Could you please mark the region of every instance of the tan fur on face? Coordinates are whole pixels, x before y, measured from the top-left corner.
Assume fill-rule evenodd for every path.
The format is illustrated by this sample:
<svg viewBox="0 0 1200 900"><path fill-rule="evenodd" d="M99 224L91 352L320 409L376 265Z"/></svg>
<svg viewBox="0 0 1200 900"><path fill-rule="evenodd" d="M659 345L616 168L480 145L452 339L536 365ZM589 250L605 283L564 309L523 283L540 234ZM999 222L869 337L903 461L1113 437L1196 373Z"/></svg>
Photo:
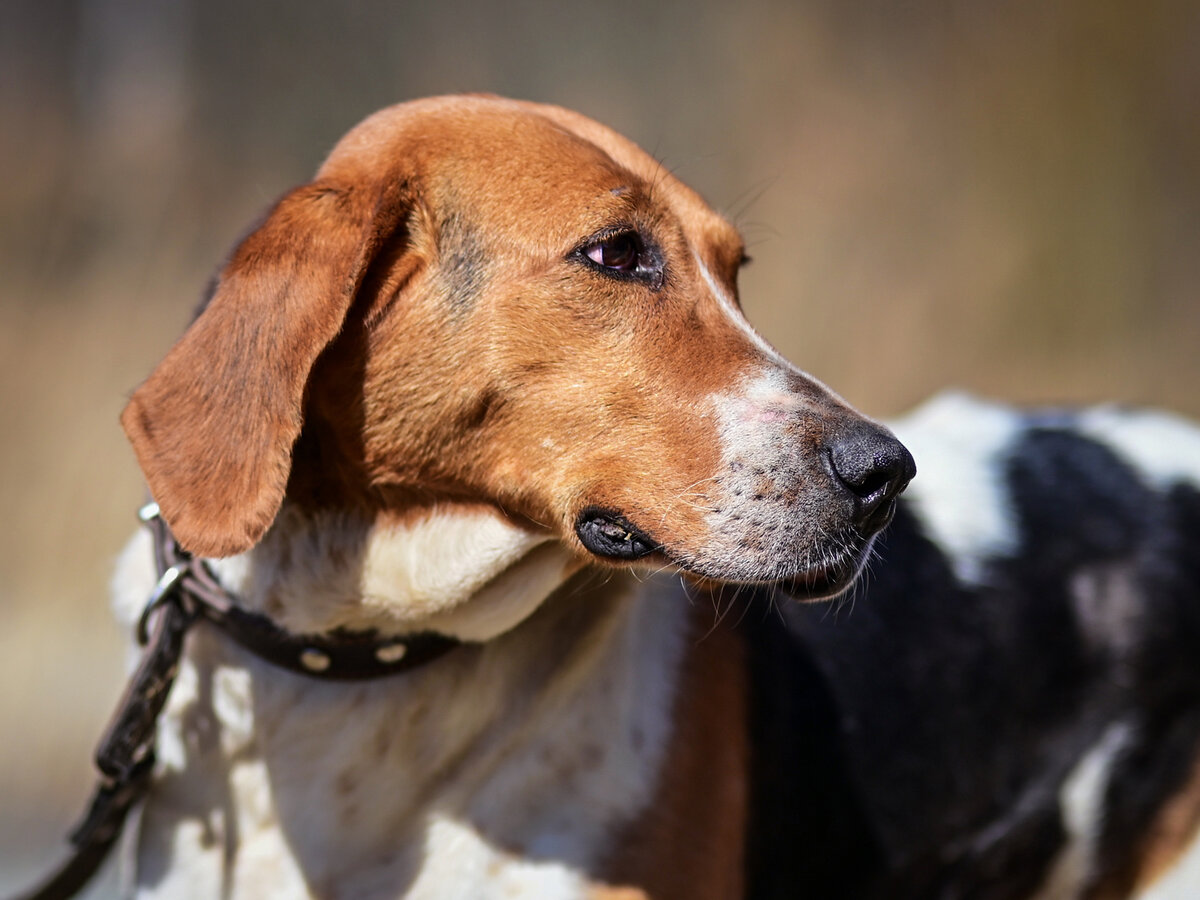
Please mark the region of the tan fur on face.
<svg viewBox="0 0 1200 900"><path fill-rule="evenodd" d="M729 460L745 458L725 410L739 408L747 422L780 420L766 429L768 442L787 447L767 492L807 515L787 537L802 546L838 530L826 511L827 477L817 465L791 466L791 455L816 460L823 437L858 415L781 359L750 331L731 300L743 244L732 227L638 147L592 121L558 108L485 98L442 98L393 107L370 118L339 143L312 184L291 193L233 255L206 310L128 405L123 420L155 497L185 548L220 557L245 550L259 541L285 497L305 510L352 509L365 518L402 516L446 502L491 505L518 527L546 531L581 553L573 528L583 509L599 507L624 515L685 566L719 579L729 560L751 556L753 564L727 573L740 581L788 576L769 567L781 548L765 535L780 524L772 519L747 543L738 524L756 487L729 478ZM662 285L613 278L585 263L580 248L607 229L633 229L653 242L665 263ZM769 402L744 395L756 378L781 387Z"/></svg>
<svg viewBox="0 0 1200 900"><path fill-rule="evenodd" d="M581 502L622 507L628 498L608 495L617 485L635 484L643 496L649 472L665 473L671 494L656 499L661 506L716 468L714 434L697 421L706 395L726 385L751 354L737 342L719 310L692 288L679 212L665 201L677 193L685 212L702 221L697 231L722 233L721 247L741 255L737 235L679 184L670 181L650 158L610 136L613 152L624 151L623 164L541 116L530 118L524 109L488 108L444 146L435 148L440 172L423 184L423 199L432 210L415 225L411 247L429 261L365 338L366 381L386 383L366 407L364 464L374 484L396 491L428 491L433 484L449 496L486 497L532 521L568 529ZM660 229L684 267L662 291L613 282L568 256L583 238L615 222ZM445 272L457 263L459 233L443 241L444 224L469 215L480 294L465 299L447 294ZM658 177L658 199L652 196L652 179ZM438 347L433 354L412 349Z"/></svg>

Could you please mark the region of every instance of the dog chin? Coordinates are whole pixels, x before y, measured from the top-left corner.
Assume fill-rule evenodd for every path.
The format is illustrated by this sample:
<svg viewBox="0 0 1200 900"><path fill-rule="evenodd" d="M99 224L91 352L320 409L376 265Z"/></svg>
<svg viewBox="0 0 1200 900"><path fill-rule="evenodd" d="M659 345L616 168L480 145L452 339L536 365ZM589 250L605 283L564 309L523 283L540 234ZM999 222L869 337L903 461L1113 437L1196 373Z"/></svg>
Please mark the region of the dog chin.
<svg viewBox="0 0 1200 900"><path fill-rule="evenodd" d="M696 583L714 589L726 586L751 586L777 589L797 600L805 602L835 599L852 589L870 557L875 537L839 542L837 546L814 546L807 554L792 552L790 562L794 563L804 559L819 559L820 563L807 565L780 565L777 559L774 565L765 565L758 571L739 571L735 568L674 554L664 546L643 561L661 569L664 565L672 566Z"/></svg>
<svg viewBox="0 0 1200 900"><path fill-rule="evenodd" d="M854 553L846 553L828 562L810 568L795 576L777 582L778 587L793 598L804 602L832 600L850 591L856 583L870 556L874 541L874 536L866 541L861 549Z"/></svg>
<svg viewBox="0 0 1200 900"><path fill-rule="evenodd" d="M847 546L843 544L835 548L827 546L813 548L806 558L819 560L819 562L762 578L747 579L741 578L728 578L718 579L726 583L752 584L774 588L799 601L812 602L835 599L852 589L869 559L874 541L874 536Z"/></svg>

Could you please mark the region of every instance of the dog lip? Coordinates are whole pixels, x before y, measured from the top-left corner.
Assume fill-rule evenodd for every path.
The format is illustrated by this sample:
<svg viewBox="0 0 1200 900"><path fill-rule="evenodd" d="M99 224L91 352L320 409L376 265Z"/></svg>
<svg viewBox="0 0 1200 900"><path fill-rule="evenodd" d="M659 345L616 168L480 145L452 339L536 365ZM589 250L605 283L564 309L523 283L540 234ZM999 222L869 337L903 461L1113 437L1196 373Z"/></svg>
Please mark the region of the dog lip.
<svg viewBox="0 0 1200 900"><path fill-rule="evenodd" d="M581 511L576 518L575 532L583 546L595 556L614 561L634 561L657 553L685 572L706 582L775 585L799 601L816 601L834 598L848 590L855 582L869 555L875 537L873 533L853 541L854 547L845 547L830 560L807 568L795 574L759 579L730 578L728 574L707 571L695 561L677 557L670 548L662 545L632 523L622 514L609 508L590 506ZM881 529L891 520L896 507L893 501L879 515Z"/></svg>
<svg viewBox="0 0 1200 900"><path fill-rule="evenodd" d="M788 574L781 573L741 576L725 571L718 571L696 560L676 557L668 547L659 547L661 555L683 572L702 583L717 585L739 585L778 589L800 601L816 601L832 599L848 591L856 582L870 555L875 536L847 535L838 551L825 550L825 561Z"/></svg>
<svg viewBox="0 0 1200 900"><path fill-rule="evenodd" d="M576 535L587 550L596 555L608 559L630 561L642 558L662 549L659 544L631 523L621 514L611 510L589 506L578 515L575 526Z"/></svg>

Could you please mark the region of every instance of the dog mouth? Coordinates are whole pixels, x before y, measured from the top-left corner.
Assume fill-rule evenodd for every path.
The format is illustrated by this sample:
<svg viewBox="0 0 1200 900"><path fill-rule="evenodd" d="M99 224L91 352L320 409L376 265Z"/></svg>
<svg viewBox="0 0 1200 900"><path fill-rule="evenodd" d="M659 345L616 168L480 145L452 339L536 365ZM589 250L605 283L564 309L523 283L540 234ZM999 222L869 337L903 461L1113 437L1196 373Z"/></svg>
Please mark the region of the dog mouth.
<svg viewBox="0 0 1200 900"><path fill-rule="evenodd" d="M577 518L575 528L577 536L585 548L598 557L618 561L633 561L662 550L660 545L618 513L590 506L581 512Z"/></svg>
<svg viewBox="0 0 1200 900"><path fill-rule="evenodd" d="M854 533L813 554L818 561L804 564L798 572L733 573L713 570L712 566L674 553L633 524L624 516L612 510L589 507L577 517L575 531L582 545L595 556L615 562L631 562L657 554L664 562L672 563L691 576L710 582L769 585L777 587L798 600L815 601L837 597L853 586L871 553L875 535L862 536Z"/></svg>

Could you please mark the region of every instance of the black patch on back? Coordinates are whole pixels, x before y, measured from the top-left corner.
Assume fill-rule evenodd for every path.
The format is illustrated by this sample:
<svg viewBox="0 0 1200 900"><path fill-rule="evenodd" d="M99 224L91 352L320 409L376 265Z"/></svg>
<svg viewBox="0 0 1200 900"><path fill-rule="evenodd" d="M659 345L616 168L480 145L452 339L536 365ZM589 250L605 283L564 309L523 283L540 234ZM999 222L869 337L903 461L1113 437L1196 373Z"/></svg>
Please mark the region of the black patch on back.
<svg viewBox="0 0 1200 900"><path fill-rule="evenodd" d="M1143 550L1143 564L1147 586L1147 614L1144 618L1138 656L1139 670L1146 687L1156 696L1174 700L1200 695L1200 487L1178 482L1167 492L1161 504L1161 525Z"/></svg>
<svg viewBox="0 0 1200 900"><path fill-rule="evenodd" d="M1006 475L1021 537L1020 569L1028 576L1056 581L1087 564L1128 555L1150 529L1156 497L1134 471L1109 448L1078 433L1058 428L1035 428L1027 431L1012 449L1007 462Z"/></svg>
<svg viewBox="0 0 1200 900"><path fill-rule="evenodd" d="M1029 785L1026 769L1054 772L1055 736L1064 712L1079 702L1087 670L1086 661L1072 649L1069 614L1053 604L1029 616L1031 607L1005 591L964 586L957 581L947 556L927 538L903 502L897 519L884 535L864 593L838 616L817 607L801 607L803 640L834 692L854 783L884 850L886 864L860 896L876 899L1020 897L1039 882L1063 839L1053 782ZM1028 668L1026 654L1055 661L1055 674L1039 675L1038 682L1054 682L1053 691L1035 688L1013 674ZM1003 840L983 839L990 827L1000 823Z"/></svg>
<svg viewBox="0 0 1200 900"><path fill-rule="evenodd" d="M755 750L748 863L749 896L756 898L962 898L1017 897L991 889L1000 874L1005 891L1037 885L1063 837L1052 791L1009 823L1007 840L997 845L963 842L1016 806L1023 759L1046 754L1038 745L1037 722L1015 697L1003 602L995 596L976 597L956 581L948 559L924 535L903 501L867 577L867 588L839 610L828 604L798 604L778 599L779 612L748 628L754 703L751 736Z"/></svg>

